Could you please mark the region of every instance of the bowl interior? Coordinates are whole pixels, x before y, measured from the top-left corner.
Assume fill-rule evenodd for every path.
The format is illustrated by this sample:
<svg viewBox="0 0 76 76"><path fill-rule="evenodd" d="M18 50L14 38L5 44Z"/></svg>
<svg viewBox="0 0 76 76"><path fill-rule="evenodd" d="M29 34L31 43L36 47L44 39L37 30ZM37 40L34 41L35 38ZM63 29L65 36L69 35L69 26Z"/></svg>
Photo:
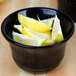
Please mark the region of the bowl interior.
<svg viewBox="0 0 76 76"><path fill-rule="evenodd" d="M12 31L15 31L21 33L12 27L14 26L12 25L17 24L15 25L19 24L18 20L17 17L18 19L17 14L19 14L33 18L37 19L37 14L41 20L53 17L54 16L57 14L59 19L60 19L60 21L63 33L64 38L66 39L70 34L73 30L73 23L71 19L66 15L63 13L53 9L45 8L29 8L27 9L23 9L15 12L10 15L5 19L4 24L4 29L7 35L12 38Z"/></svg>

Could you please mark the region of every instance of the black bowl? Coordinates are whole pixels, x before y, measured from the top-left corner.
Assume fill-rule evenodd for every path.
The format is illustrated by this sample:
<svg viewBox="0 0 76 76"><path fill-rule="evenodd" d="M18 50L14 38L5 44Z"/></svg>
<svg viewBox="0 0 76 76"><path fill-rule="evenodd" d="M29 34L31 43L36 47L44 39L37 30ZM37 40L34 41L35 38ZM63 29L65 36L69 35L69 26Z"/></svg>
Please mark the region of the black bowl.
<svg viewBox="0 0 76 76"><path fill-rule="evenodd" d="M63 58L65 50L65 47L68 40L70 39L74 32L74 24L72 20L69 16L64 13L54 9L41 7L35 7L31 8L28 8L19 10L11 14L7 17L5 19L2 24L1 28L2 32L3 35L10 44L12 50L12 54L13 58L18 66L20 66L22 69L27 70L33 72L42 72L46 71L51 70L57 66L61 61ZM39 16L41 20L44 19L45 19L55 16L57 14L61 22L61 25L63 33L65 39L62 42L54 44L55 45L43 46L33 46L25 45L15 42L12 38L12 33L11 35L12 31L20 32L13 28L14 23L15 24L19 24L18 20L17 19L17 15L18 13L23 15L26 16L37 19L37 15Z"/></svg>
<svg viewBox="0 0 76 76"><path fill-rule="evenodd" d="M57 1L58 5L58 8L59 10L64 12L71 16L74 21L76 22L76 0L57 0L58 2Z"/></svg>

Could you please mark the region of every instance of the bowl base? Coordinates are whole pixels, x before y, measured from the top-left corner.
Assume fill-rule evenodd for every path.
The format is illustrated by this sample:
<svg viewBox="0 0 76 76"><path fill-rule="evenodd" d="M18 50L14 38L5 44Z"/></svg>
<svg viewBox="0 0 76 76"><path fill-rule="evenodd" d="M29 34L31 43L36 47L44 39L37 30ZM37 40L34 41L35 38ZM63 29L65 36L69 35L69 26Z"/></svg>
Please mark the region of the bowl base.
<svg viewBox="0 0 76 76"><path fill-rule="evenodd" d="M57 63L51 67L50 68L42 69L33 69L21 66L20 64L16 63L20 68L28 72L33 73L38 73L36 74L40 73L38 74L48 72L56 68L60 63L61 62Z"/></svg>

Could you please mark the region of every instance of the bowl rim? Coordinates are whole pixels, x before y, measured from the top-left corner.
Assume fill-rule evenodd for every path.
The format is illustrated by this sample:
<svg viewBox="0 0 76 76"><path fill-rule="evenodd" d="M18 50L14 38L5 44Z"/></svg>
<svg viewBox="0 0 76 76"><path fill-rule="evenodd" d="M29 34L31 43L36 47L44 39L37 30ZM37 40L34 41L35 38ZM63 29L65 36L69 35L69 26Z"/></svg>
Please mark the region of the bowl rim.
<svg viewBox="0 0 76 76"><path fill-rule="evenodd" d="M43 48L54 47L64 43L65 42L70 39L73 34L75 30L74 22L70 16L63 12L52 8L44 7L30 7L30 8L26 8L18 10L8 15L4 20L1 25L1 31L3 35L7 41L14 44L15 45L25 48L25 47L28 48ZM69 35L68 37L67 37L62 41L58 43L52 45L44 46L35 46L25 45L17 42L12 39L6 34L5 29L5 24L9 17L15 13L17 13L21 11L31 9L32 8L33 10L33 8L36 9L34 8L38 9L36 8L41 9L48 9L56 11L61 13L68 17L71 21L72 23L72 31Z"/></svg>

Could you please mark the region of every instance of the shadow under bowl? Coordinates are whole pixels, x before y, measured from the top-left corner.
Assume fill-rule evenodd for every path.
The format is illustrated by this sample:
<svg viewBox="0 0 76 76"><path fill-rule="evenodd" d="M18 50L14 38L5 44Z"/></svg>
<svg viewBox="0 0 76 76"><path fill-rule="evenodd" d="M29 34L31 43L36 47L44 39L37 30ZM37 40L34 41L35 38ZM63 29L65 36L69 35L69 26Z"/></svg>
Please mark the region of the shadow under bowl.
<svg viewBox="0 0 76 76"><path fill-rule="evenodd" d="M22 69L27 70L33 72L43 72L51 70L57 66L62 60L64 56L65 48L67 41L70 39L74 32L74 24L72 20L69 16L64 13L54 9L42 7L34 7L32 8L28 8L19 10L11 14L7 17L4 20L2 24L1 29L2 33L5 38L9 43L11 47L12 51L12 54L13 58L18 66L20 66ZM19 14L33 18L37 19L37 14L41 20L53 17L54 16L57 14L59 19L60 19L60 22L64 38L64 40L62 42L54 44L55 45L43 46L33 46L25 45L15 42L12 38L12 31L20 32L13 28L14 23L15 24L19 24L18 20L17 19L17 15Z"/></svg>

